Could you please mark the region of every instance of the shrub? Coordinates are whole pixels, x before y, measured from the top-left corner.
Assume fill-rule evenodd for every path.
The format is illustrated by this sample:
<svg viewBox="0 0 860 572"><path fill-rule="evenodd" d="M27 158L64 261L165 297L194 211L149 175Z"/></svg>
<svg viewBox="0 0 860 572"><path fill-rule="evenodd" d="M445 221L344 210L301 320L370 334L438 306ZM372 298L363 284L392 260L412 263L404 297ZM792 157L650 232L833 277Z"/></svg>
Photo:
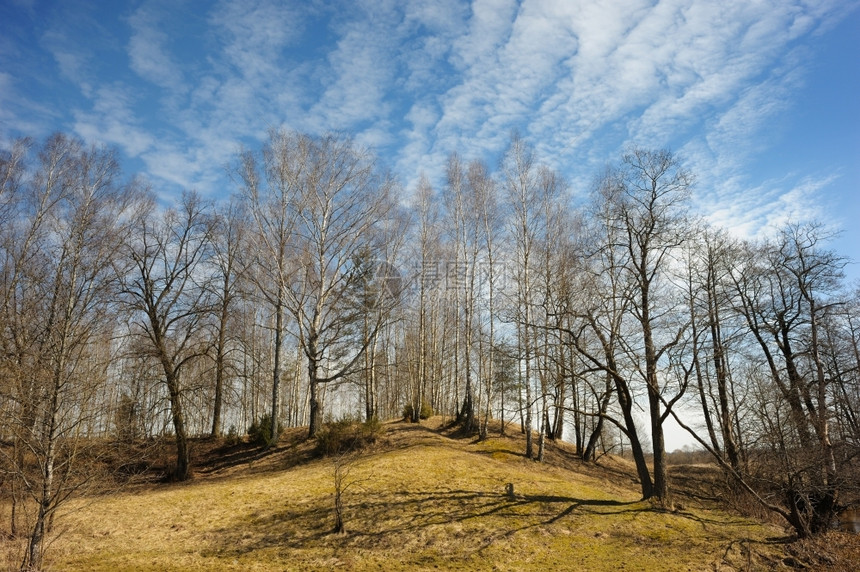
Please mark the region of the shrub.
<svg viewBox="0 0 860 572"><path fill-rule="evenodd" d="M254 421L248 429L248 434L252 443L261 446L268 446L273 444L272 431L272 418L270 414L264 414L258 420Z"/></svg>
<svg viewBox="0 0 860 572"><path fill-rule="evenodd" d="M139 413L139 404L128 395L124 394L120 397L120 402L114 414L114 421L116 436L118 440L128 443L134 442L140 436Z"/></svg>
<svg viewBox="0 0 860 572"><path fill-rule="evenodd" d="M225 437L226 445L233 446L239 444L242 440L240 436L237 428L235 425L231 425Z"/></svg>
<svg viewBox="0 0 860 572"><path fill-rule="evenodd" d="M365 422L361 422L354 418L346 416L336 421L324 424L317 433L317 451L323 455L334 455L349 451L361 449L376 442L382 431L381 423L375 418Z"/></svg>
<svg viewBox="0 0 860 572"><path fill-rule="evenodd" d="M419 419L427 419L433 416L434 412L432 407L426 400L422 400L421 406L419 410ZM403 408L403 418L410 421L413 417L413 406L410 402Z"/></svg>

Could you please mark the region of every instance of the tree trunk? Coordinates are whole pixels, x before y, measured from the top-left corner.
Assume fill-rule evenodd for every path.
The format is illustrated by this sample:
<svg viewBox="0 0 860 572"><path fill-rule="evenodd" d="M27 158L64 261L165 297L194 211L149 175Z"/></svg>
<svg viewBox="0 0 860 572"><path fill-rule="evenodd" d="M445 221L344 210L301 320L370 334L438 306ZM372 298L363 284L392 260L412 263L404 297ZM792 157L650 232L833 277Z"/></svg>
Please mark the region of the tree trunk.
<svg viewBox="0 0 860 572"><path fill-rule="evenodd" d="M309 388L310 392L309 399L309 408L310 414L308 434L308 438L315 438L322 425L322 408L319 399L319 383L313 374L309 382Z"/></svg>
<svg viewBox="0 0 860 572"><path fill-rule="evenodd" d="M632 412L633 406L633 402L626 384L617 378L615 380L618 397L625 423L626 433L631 446L631 450L642 490L643 500L651 498L654 494L654 488L652 482L650 473L641 444L639 440L634 417Z"/></svg>
<svg viewBox="0 0 860 572"><path fill-rule="evenodd" d="M280 420L281 398L281 358L283 331L283 303L282 294L279 292L275 308L275 331L273 365L273 378L271 398L271 408L270 412L271 420L271 435L268 445L271 446L277 443L280 432L279 422Z"/></svg>
<svg viewBox="0 0 860 572"><path fill-rule="evenodd" d="M664 436L662 423L661 400L659 384L657 377L657 358L653 340L650 317L650 304L648 288L648 282L643 279L643 288L641 300L641 323L643 331L644 347L646 366L646 382L648 398L651 429L654 478L653 485L653 494L663 505L668 505L669 498ZM647 259L643 253L642 260Z"/></svg>
<svg viewBox="0 0 860 572"><path fill-rule="evenodd" d="M319 394L319 387L317 341L315 332L311 332L308 338L307 345L308 369L309 393L309 407L310 413L308 434L308 438L315 438L322 425L322 409Z"/></svg>
<svg viewBox="0 0 860 572"><path fill-rule="evenodd" d="M213 418L211 432L211 437L215 438L221 435L222 431L221 423L223 395L223 355L221 355L219 349L219 354L216 358L216 374L213 403Z"/></svg>
<svg viewBox="0 0 860 572"><path fill-rule="evenodd" d="M522 398L522 391L519 392L520 400L520 409L522 429L526 438L526 445L525 456L530 459L534 457L532 427L532 410L531 375L531 360L530 347L528 339L528 325L521 325L520 342L524 358L524 377L521 377L525 391L525 399ZM526 322L528 321L528 313L527 313Z"/></svg>
<svg viewBox="0 0 860 572"><path fill-rule="evenodd" d="M38 500L38 513L28 543L27 555L22 569L33 570L40 570L42 566L42 559L44 539L49 516L54 508L54 470L57 440L56 428L59 403L60 379L62 368L62 361L57 366L54 374L51 403L47 416L46 438L47 438L40 494Z"/></svg>
<svg viewBox="0 0 860 572"><path fill-rule="evenodd" d="M215 363L215 381L213 405L213 415L211 433L212 438L220 436L222 432L221 421L222 414L223 392L226 343L226 326L228 306L224 303L221 309Z"/></svg>
<svg viewBox="0 0 860 572"><path fill-rule="evenodd" d="M171 364L164 365L166 380L171 407L171 412L175 435L176 453L176 465L173 477L179 481L187 480L190 476L190 457L186 432L184 414L181 399L181 395L178 378L174 372Z"/></svg>
<svg viewBox="0 0 860 572"><path fill-rule="evenodd" d="M709 280L708 297L710 329L714 353L713 357L717 382L720 421L724 450L732 468L738 470L740 463L740 456L734 433L734 427L729 400L729 380L728 371L723 344L721 330L720 315L716 297L716 288L712 278Z"/></svg>
<svg viewBox="0 0 860 572"><path fill-rule="evenodd" d="M460 414L463 422L463 428L465 432L472 433L476 427L471 365L472 335L471 329L472 327L472 314L471 309L472 301L470 293L468 291L464 297L465 313L465 330L466 334L465 347L465 361L464 365L465 373L465 394Z"/></svg>
<svg viewBox="0 0 860 572"><path fill-rule="evenodd" d="M594 460L596 456L596 448L602 434L605 419L604 417L608 408L611 396L611 375L607 374L606 385L606 392L600 403L598 419L593 431L590 436L587 444L582 452L582 459L588 461Z"/></svg>
<svg viewBox="0 0 860 572"><path fill-rule="evenodd" d="M651 426L654 479L653 486L653 495L664 505L668 506L669 500L669 492L663 428L662 424L659 389L655 388L650 382L648 386L649 406L649 411L651 419Z"/></svg>
<svg viewBox="0 0 860 572"><path fill-rule="evenodd" d="M370 331L370 311L365 311L363 319L363 343L367 349L364 355L364 372L363 370L364 392L365 420L370 421L377 415L376 410L376 367L375 363L377 342L379 331L378 327L372 334Z"/></svg>

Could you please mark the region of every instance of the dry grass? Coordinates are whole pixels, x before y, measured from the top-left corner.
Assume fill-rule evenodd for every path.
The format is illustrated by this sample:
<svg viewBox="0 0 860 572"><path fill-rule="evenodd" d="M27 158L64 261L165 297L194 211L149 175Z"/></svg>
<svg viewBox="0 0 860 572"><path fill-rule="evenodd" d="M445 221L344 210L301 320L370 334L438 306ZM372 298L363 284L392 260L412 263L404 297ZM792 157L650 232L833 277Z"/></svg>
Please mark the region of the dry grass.
<svg viewBox="0 0 860 572"><path fill-rule="evenodd" d="M421 425L390 424L384 442L354 459L350 474L352 485L345 494L346 534L333 534L333 460L307 458L311 445L291 441L266 457L248 456L238 463L209 465L191 484L143 485L127 492L78 501L57 522L62 534L46 556L51 570L391 570L697 570L778 569L785 557L784 530L709 508L691 498L676 512L661 511L642 501L623 461L607 459L602 468L584 467L555 449L548 463L539 465L522 457L519 439L494 438L482 443L449 437L437 429L438 419ZM514 496L505 493L505 484L514 484Z"/></svg>

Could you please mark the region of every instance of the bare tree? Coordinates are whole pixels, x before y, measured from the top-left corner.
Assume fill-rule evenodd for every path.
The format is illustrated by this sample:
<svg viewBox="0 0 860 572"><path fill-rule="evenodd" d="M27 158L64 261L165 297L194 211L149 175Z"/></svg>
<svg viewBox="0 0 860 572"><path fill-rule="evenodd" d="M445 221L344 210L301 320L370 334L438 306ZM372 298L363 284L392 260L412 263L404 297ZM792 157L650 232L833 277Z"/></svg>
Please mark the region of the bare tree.
<svg viewBox="0 0 860 572"><path fill-rule="evenodd" d="M790 514L787 519L801 537L827 529L835 514L841 481L831 436L831 420L835 413L832 406L835 372L829 370L824 359L826 328L834 309L843 303L838 294L844 260L821 245L829 236L821 226L814 224L789 224L782 229L777 241L747 252L747 265L733 272L739 311L743 317L769 374L769 380L760 382L759 397L771 404L761 418L763 435L777 456L772 457L774 482L779 482ZM774 412L783 412L782 416L774 418Z"/></svg>
<svg viewBox="0 0 860 572"><path fill-rule="evenodd" d="M287 309L289 287L302 262L296 246L296 235L302 206L303 194L293 170L294 163L302 160L296 156L299 135L271 129L268 142L261 151L262 161L251 151L241 152L238 165L234 171L254 222L255 230L249 242L254 264L250 276L262 298L271 309L274 319L271 399L269 412L271 427L270 443L277 443L281 414L281 383L284 342L287 334L285 316Z"/></svg>
<svg viewBox="0 0 860 572"><path fill-rule="evenodd" d="M446 188L449 220L453 237L454 257L452 270L449 274L449 285L456 287L455 301L459 327L456 334L458 343L454 350L457 358L463 357L463 376L465 381L462 405L458 409L458 420L467 432L473 432L477 427L475 385L473 381L474 365L475 325L479 319L476 315L478 294L477 289L479 255L485 240L483 236L484 226L481 220L480 189L472 186L471 182L482 183L478 178L469 177L467 169L457 155L452 155L449 159L447 173L448 184Z"/></svg>
<svg viewBox="0 0 860 572"><path fill-rule="evenodd" d="M514 321L517 325L517 339L520 352L518 357L522 383L525 390L525 400L521 408L524 420L523 428L526 436L526 457L533 458L532 414L534 405L532 395L534 348L533 308L534 286L533 268L540 214L538 168L533 151L522 139L515 135L503 160L502 167L507 204L511 214L509 231L515 246L516 288L513 307Z"/></svg>
<svg viewBox="0 0 860 572"><path fill-rule="evenodd" d="M558 336L560 332L561 304L558 285L564 282L563 263L566 238L564 226L567 209L564 203L565 183L557 173L547 168L542 168L539 173L539 199L540 225L536 234L535 278L536 288L534 319L539 330L536 340L537 371L541 389L540 398L541 407L538 452L538 460L543 461L546 436L556 439L556 432L561 433L564 402L564 361L561 355L563 349ZM555 420L550 420L550 396Z"/></svg>
<svg viewBox="0 0 860 572"><path fill-rule="evenodd" d="M381 224L391 216L393 180L378 171L370 154L358 148L348 139L332 135L313 137L304 134L273 131L264 153L269 190L261 188L255 168L246 167L242 171L245 190L253 201L252 211L266 243L267 253L278 266L271 276L275 282L268 290L276 312L275 383L277 387L282 307L293 316L297 340L307 361L310 414L309 436L314 437L322 422L322 385L341 379L355 371L374 336L367 336L363 343L358 328L363 310L354 294L361 277L354 264L361 258L384 258L378 235ZM245 155L243 160L253 167L251 155ZM264 190L275 199L264 202ZM277 400L277 388L273 392L273 406ZM278 412L273 408L273 421Z"/></svg>
<svg viewBox="0 0 860 572"><path fill-rule="evenodd" d="M411 422L418 422L422 405L428 398L428 388L432 375L433 366L431 362L433 339L434 298L439 286L439 243L440 239L438 198L426 178L422 177L417 190L413 207L417 221L415 229L416 237L415 254L418 266L416 274L417 296L416 373L410 380Z"/></svg>
<svg viewBox="0 0 860 572"><path fill-rule="evenodd" d="M213 402L211 435L215 437L221 435L222 413L224 398L224 388L231 342L229 333L239 291L239 283L244 271L243 266L248 262L240 254L244 244L246 225L243 209L237 201L232 200L217 213L214 222L212 245L213 256L212 260L216 273L212 285L215 300L214 343L214 356L215 378Z"/></svg>
<svg viewBox="0 0 860 572"><path fill-rule="evenodd" d="M835 401L835 407L839 410L835 417L844 441L860 445L860 287L856 287L849 295L840 315L840 329L836 332L828 331L831 338L831 368L834 374L835 392L838 397Z"/></svg>
<svg viewBox="0 0 860 572"><path fill-rule="evenodd" d="M470 164L468 172L469 185L473 192L478 223L481 227L482 248L485 258L480 268L478 284L481 291L486 291L486 318L488 331L485 351L481 351L486 364L484 376L485 395L484 418L480 430L480 437L486 439L495 384L496 349L497 293L499 288L498 249L502 227L502 216L501 207L496 197L497 186L483 163L476 161ZM504 425L504 418L502 413L502 425Z"/></svg>
<svg viewBox="0 0 860 572"><path fill-rule="evenodd" d="M667 351L678 343L686 328L686 322L673 314L673 302L659 306L660 287L666 285L665 277L668 272L674 250L686 240L686 207L693 178L670 152L634 149L623 157L618 187L610 202L616 222L626 239L620 246L627 251L626 268L636 287L631 303L632 314L642 343L641 349L628 342L627 349L644 362L644 369L637 369L647 388L654 469L654 496L667 503L669 492L663 430L663 423L669 414L664 408L664 388L659 379L660 364ZM683 385L670 402L675 403L685 389Z"/></svg>
<svg viewBox="0 0 860 572"><path fill-rule="evenodd" d="M205 317L212 309L202 263L210 254L212 219L206 204L195 194L186 192L177 208L167 210L161 216L153 209L143 217L124 247L129 266L121 275L126 305L132 313L132 329L147 340L149 356L159 364L168 395L176 445L176 464L173 476L180 481L190 477L190 459L184 402L183 373L192 361L205 355L210 345L201 338Z"/></svg>
<svg viewBox="0 0 860 572"><path fill-rule="evenodd" d="M593 440L586 448L585 457L589 457L595 446L604 420L614 423L629 441L644 499L653 496L653 483L635 417L636 397L633 371L624 356L625 317L629 316L635 284L627 270L629 251L617 246L623 242L625 232L614 223L611 199L617 191L618 182L614 172L608 171L598 182L592 205L590 243L586 245L587 255L581 259L578 277L569 293L566 312L572 319L566 327L569 339L584 363L584 370L579 374L585 381L595 372L604 378L593 385L599 387L605 385L597 412L598 428L592 435ZM610 388L614 389L622 419L618 420L608 413ZM581 404L579 409L582 414L589 414ZM600 394L600 390L594 389L594 395Z"/></svg>
<svg viewBox="0 0 860 572"><path fill-rule="evenodd" d="M853 469L858 451L850 433L834 432L834 427L851 426L850 413L839 410L839 404L850 395L843 384L851 368L849 347L838 342L846 306L840 288L844 260L823 246L830 234L820 225L789 223L773 240L728 248L724 241L705 239L698 287L690 286L690 294L699 293L701 310L693 314L694 323L701 322L710 329L710 344L697 351L712 352L716 397L700 390L705 409L717 415L717 423L707 423L708 438L704 438L673 414L698 442L713 455L738 486L767 509L783 517L801 538L828 529L839 507L839 497L846 491L857 494ZM733 378L741 377L747 394L737 399L738 381ZM724 325L732 323L732 338L725 337ZM730 376L729 363L736 369ZM719 437L714 425L722 429Z"/></svg>
<svg viewBox="0 0 860 572"><path fill-rule="evenodd" d="M87 149L77 140L54 134L39 150L38 162L28 180L26 194L3 242L3 346L13 358L2 368L13 375L12 398L16 404L6 422L15 436L16 452L6 461L14 468L15 482L21 486L15 492L24 492L35 504L22 569L40 569L49 526L58 508L88 479L87 469L76 462L83 442L75 438L85 431L95 396L101 391L109 361L102 349L112 330L113 301L117 287L113 268L130 212L139 196L134 188L120 183L119 169L111 151L98 148ZM35 473L30 471L31 461L38 467Z"/></svg>
<svg viewBox="0 0 860 572"><path fill-rule="evenodd" d="M689 257L687 261L687 292L689 300L691 332L690 347L704 423L714 450L724 456L734 469L739 470L743 454L737 425L738 420L735 391L730 365L730 340L726 330L731 327L731 318L735 315L731 306L729 275L735 263L737 249L725 234L708 228L702 228L697 231L698 240L689 244Z"/></svg>
<svg viewBox="0 0 860 572"><path fill-rule="evenodd" d="M346 511L345 498L349 490L355 488L359 488L368 478L359 478L354 474L359 458L355 450L347 449L335 453L332 459L334 494L334 505L335 523L332 532L336 534L343 534L347 532L346 523Z"/></svg>

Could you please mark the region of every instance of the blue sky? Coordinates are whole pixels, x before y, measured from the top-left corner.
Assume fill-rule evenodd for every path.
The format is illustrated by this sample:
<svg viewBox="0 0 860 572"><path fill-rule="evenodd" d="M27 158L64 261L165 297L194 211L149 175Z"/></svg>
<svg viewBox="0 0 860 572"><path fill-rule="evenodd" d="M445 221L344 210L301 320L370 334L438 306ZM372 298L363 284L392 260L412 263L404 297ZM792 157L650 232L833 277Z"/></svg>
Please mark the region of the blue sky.
<svg viewBox="0 0 860 572"><path fill-rule="evenodd" d="M567 177L574 193L584 193L595 175L630 145L672 148L697 175L696 204L714 223L750 237L792 218L817 218L845 230L836 247L844 254L860 260L860 192L860 2L853 0L610 0L604 1L552 0L408 0L191 2L182 0L127 2L0 0L0 143L24 134L40 138L58 129L119 148L126 171L143 173L164 198L190 187L215 197L233 190L223 170L241 145L256 147L272 125L316 133L340 129L373 148L409 190L422 173L442 181L445 160L452 151L495 164L515 128L534 145L541 157Z"/></svg>

